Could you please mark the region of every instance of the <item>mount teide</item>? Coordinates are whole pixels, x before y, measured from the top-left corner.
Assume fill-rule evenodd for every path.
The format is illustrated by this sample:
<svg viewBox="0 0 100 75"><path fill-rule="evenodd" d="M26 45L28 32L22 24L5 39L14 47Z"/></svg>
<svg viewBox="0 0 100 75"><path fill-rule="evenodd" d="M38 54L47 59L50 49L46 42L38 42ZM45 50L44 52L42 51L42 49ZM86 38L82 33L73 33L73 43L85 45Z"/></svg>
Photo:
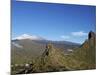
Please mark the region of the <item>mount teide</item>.
<svg viewBox="0 0 100 75"><path fill-rule="evenodd" d="M54 47L57 48L66 54L70 52L70 51L67 50L71 49L76 48L80 46L81 45L76 43L65 41L55 41L47 40L41 37L37 36L32 36L25 34L20 36L19 36L13 39L12 42L11 48L12 50L12 59L13 63L27 62L41 55L45 50L45 46L49 43L53 44ZM20 61L21 62L18 61L19 59Z"/></svg>

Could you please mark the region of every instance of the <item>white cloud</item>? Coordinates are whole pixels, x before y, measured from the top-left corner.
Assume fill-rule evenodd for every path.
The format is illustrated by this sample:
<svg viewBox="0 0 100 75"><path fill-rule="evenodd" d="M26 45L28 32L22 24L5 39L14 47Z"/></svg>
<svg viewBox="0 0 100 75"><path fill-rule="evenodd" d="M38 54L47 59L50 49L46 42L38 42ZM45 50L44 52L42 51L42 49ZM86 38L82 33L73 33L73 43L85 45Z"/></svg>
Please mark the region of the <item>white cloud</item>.
<svg viewBox="0 0 100 75"><path fill-rule="evenodd" d="M13 40L17 39L20 40L24 39L37 40L45 40L45 39L39 36L33 35L23 34L17 37L13 38Z"/></svg>
<svg viewBox="0 0 100 75"><path fill-rule="evenodd" d="M71 34L74 36L86 36L88 34L82 31L77 31L79 32L72 32Z"/></svg>
<svg viewBox="0 0 100 75"><path fill-rule="evenodd" d="M70 36L66 36L65 35L61 36L62 39L66 39L65 40L70 38Z"/></svg>

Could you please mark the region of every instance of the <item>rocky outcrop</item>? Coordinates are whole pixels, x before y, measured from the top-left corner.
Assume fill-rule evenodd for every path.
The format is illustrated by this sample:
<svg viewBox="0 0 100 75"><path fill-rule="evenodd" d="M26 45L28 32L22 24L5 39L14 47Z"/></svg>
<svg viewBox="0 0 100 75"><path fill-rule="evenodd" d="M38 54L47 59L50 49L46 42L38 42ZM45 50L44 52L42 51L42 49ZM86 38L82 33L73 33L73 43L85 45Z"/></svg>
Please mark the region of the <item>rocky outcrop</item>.
<svg viewBox="0 0 100 75"><path fill-rule="evenodd" d="M96 36L94 32L90 31L88 35L88 39L82 44L80 48L79 48L73 53L75 57L78 61L80 61L84 62L84 63L80 65L84 65L79 68L85 69L95 69L96 67ZM84 68L82 68L82 67L83 67Z"/></svg>
<svg viewBox="0 0 100 75"><path fill-rule="evenodd" d="M90 31L88 35L88 40L93 39L95 39L96 36L94 32L92 31Z"/></svg>

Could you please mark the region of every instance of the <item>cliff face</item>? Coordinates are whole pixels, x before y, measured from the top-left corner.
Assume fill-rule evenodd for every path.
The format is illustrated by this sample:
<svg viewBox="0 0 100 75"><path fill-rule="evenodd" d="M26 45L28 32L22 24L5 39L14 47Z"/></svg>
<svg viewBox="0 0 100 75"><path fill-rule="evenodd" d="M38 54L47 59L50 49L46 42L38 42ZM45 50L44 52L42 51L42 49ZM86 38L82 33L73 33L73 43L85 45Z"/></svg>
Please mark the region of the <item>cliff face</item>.
<svg viewBox="0 0 100 75"><path fill-rule="evenodd" d="M94 32L90 31L88 35L88 40L95 39L96 36Z"/></svg>

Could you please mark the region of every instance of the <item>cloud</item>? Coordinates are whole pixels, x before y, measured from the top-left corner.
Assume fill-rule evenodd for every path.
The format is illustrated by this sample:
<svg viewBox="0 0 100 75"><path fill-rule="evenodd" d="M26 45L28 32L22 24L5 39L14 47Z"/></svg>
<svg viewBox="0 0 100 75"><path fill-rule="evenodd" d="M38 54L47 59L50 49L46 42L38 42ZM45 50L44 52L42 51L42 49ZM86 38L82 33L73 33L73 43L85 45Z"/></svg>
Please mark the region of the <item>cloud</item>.
<svg viewBox="0 0 100 75"><path fill-rule="evenodd" d="M69 36L62 35L61 38L67 40L65 39L69 39L71 37Z"/></svg>
<svg viewBox="0 0 100 75"><path fill-rule="evenodd" d="M76 36L81 36L79 37L83 36L87 36L87 33L86 33L82 31L77 31L79 32L72 32L71 35Z"/></svg>

